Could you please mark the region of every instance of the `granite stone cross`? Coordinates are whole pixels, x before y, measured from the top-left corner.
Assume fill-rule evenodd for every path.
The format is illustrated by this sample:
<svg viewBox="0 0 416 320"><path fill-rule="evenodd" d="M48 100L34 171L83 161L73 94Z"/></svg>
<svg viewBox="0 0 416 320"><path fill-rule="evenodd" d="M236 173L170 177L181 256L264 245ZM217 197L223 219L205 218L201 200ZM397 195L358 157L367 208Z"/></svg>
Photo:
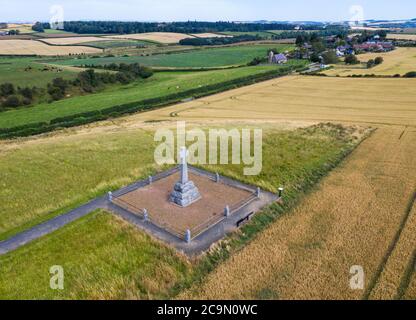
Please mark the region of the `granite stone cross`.
<svg viewBox="0 0 416 320"><path fill-rule="evenodd" d="M180 155L181 161L180 167L181 171L181 182L182 184L186 184L188 181L188 175L187 158L188 152L186 148L187 147L181 147Z"/></svg>

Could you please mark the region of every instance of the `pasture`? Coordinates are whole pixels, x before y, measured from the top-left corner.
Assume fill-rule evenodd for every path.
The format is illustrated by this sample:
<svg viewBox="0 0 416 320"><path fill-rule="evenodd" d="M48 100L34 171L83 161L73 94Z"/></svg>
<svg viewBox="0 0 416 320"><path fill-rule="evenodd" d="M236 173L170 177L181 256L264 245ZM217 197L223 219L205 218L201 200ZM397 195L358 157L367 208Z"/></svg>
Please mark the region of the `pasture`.
<svg viewBox="0 0 416 320"><path fill-rule="evenodd" d="M156 46L152 43L146 42L147 41L133 40L115 40L107 39L109 41L96 41L86 42L82 45L95 47L103 49L113 49L117 48L122 50L124 51L121 52L126 53L125 49L131 47L145 48L146 47L150 45L151 46L155 47Z"/></svg>
<svg viewBox="0 0 416 320"><path fill-rule="evenodd" d="M145 80L140 80L125 86L118 85L110 87L103 91L97 93L84 96L79 96L51 103L39 104L30 108L7 111L2 113L0 119L0 128L5 128L43 121L48 121L58 117L67 116L88 111L98 110L126 103L137 102L143 100L185 91L191 89L257 74L261 74L275 69L277 67L269 66L261 66L209 71L191 72L159 72L150 78Z"/></svg>
<svg viewBox="0 0 416 320"><path fill-rule="evenodd" d="M172 44L177 43L181 40L187 38L192 38L193 36L186 34L179 33L163 32L153 32L149 33L130 34L122 35L116 35L106 36L107 38L116 39L122 39L141 40L155 42L165 44Z"/></svg>
<svg viewBox="0 0 416 320"><path fill-rule="evenodd" d="M40 41L32 40L0 40L0 55L26 55L49 56L63 56L71 54L98 53L102 52L102 50L95 48L83 46L51 46L44 43Z"/></svg>
<svg viewBox="0 0 416 320"><path fill-rule="evenodd" d="M369 69L364 65L351 66L343 64L334 65L334 68L323 72L325 74L332 76L336 76L361 75L372 74L384 76L392 76L398 74L403 75L411 71L416 71L416 48L397 48L396 50L385 53L369 53L357 55L357 57L361 62L365 63L369 60L381 56L385 61L381 64Z"/></svg>
<svg viewBox="0 0 416 320"><path fill-rule="evenodd" d="M36 58L30 57L0 57L0 84L7 82L13 83L14 85L23 87L28 86L46 87L47 83L51 82L54 78L59 77L66 79L71 79L75 78L77 73L58 66L59 67L46 66L36 61Z"/></svg>
<svg viewBox="0 0 416 320"><path fill-rule="evenodd" d="M58 60L55 64L76 66L89 65L101 65L113 63L139 63L147 66L158 67L181 68L200 68L232 66L246 64L256 57L263 57L267 56L268 49L273 48L277 48L281 51L285 51L293 49L293 45L275 44L267 45L246 45L215 48L199 49L180 53L158 54L147 56L110 57L94 58Z"/></svg>

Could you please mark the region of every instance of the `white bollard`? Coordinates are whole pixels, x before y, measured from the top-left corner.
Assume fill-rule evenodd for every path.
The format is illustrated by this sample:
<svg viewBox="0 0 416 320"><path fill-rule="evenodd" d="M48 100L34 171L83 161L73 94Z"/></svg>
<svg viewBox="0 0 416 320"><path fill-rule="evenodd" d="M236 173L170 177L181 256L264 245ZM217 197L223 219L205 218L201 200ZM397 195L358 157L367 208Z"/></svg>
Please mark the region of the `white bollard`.
<svg viewBox="0 0 416 320"><path fill-rule="evenodd" d="M257 187L256 194L257 198L260 198L261 191L260 187Z"/></svg>
<svg viewBox="0 0 416 320"><path fill-rule="evenodd" d="M144 221L148 221L149 219L148 213L147 209L143 209Z"/></svg>
<svg viewBox="0 0 416 320"><path fill-rule="evenodd" d="M216 180L215 180L218 184L220 181L220 176L217 172L216 175Z"/></svg>
<svg viewBox="0 0 416 320"><path fill-rule="evenodd" d="M108 193L108 199L111 203L113 200L113 196L111 191L109 192Z"/></svg>
<svg viewBox="0 0 416 320"><path fill-rule="evenodd" d="M149 184L152 184L153 183L153 179L152 176L149 176L148 178Z"/></svg>
<svg viewBox="0 0 416 320"><path fill-rule="evenodd" d="M224 215L227 217L231 216L230 215L230 209L228 205L227 205L224 210Z"/></svg>
<svg viewBox="0 0 416 320"><path fill-rule="evenodd" d="M188 229L187 228L185 235L185 240L188 244L189 243L191 242L191 231Z"/></svg>

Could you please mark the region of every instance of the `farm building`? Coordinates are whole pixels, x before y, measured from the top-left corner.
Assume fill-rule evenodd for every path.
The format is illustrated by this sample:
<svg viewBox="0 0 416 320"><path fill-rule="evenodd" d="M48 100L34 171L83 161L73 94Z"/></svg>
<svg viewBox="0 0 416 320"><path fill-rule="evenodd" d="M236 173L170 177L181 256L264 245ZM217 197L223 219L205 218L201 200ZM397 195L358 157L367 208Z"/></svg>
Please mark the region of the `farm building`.
<svg viewBox="0 0 416 320"><path fill-rule="evenodd" d="M281 54L274 54L274 53L272 50L269 54L269 63L272 64L282 64L287 63L288 59L285 54L279 53Z"/></svg>

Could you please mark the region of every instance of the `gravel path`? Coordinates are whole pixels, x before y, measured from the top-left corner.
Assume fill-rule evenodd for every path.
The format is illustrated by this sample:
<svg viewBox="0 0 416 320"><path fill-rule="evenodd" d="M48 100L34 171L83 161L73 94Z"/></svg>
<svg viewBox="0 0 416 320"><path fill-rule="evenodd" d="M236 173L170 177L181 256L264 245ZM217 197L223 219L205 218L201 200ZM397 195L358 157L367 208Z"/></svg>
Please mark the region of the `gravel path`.
<svg viewBox="0 0 416 320"><path fill-rule="evenodd" d="M49 234L78 219L84 216L97 209L106 208L107 201L105 196L94 200L65 214L56 217L50 220L40 224L28 230L18 234L6 240L0 242L0 255L7 253L14 250L45 235Z"/></svg>

